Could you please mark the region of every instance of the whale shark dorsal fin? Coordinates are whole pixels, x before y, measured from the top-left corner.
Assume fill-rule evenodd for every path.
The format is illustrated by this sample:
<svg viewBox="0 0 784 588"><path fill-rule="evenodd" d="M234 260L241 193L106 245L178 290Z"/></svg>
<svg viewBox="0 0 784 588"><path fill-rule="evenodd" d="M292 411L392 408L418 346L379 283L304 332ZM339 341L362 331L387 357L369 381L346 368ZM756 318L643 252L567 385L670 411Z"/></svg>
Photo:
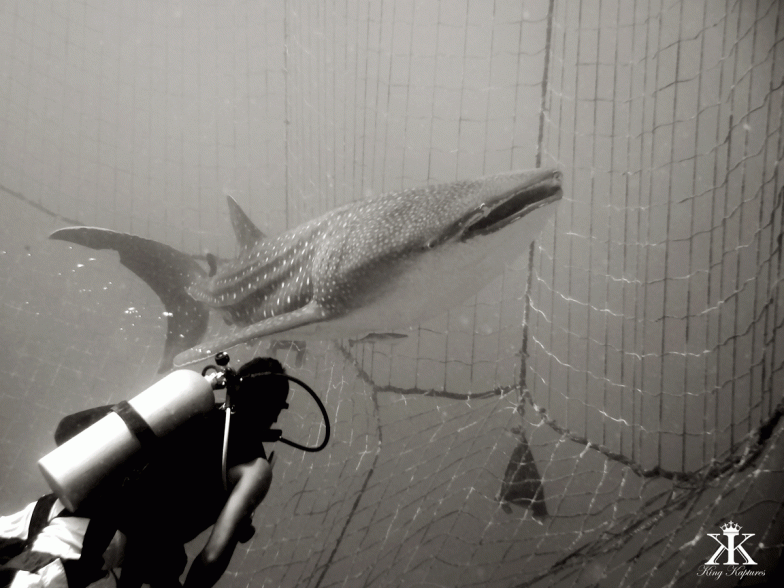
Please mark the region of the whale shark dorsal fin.
<svg viewBox="0 0 784 588"><path fill-rule="evenodd" d="M227 201L232 225L238 243L242 251L246 251L253 248L260 241L266 238L265 234L258 228L241 208L232 196L227 195Z"/></svg>

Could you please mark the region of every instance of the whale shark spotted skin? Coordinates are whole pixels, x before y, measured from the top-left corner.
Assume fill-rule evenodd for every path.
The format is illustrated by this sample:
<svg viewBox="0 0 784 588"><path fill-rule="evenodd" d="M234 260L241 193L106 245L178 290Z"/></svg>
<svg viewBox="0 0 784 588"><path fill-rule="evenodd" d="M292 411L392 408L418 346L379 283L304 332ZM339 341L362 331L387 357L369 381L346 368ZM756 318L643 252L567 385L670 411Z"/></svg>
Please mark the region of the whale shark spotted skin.
<svg viewBox="0 0 784 588"><path fill-rule="evenodd" d="M419 324L469 299L524 252L550 218L561 195L561 174L554 169L535 169L406 190L344 205L275 237L266 237L229 196L232 224L239 243L239 256L222 264L211 258L208 272L192 256L150 239L94 227L69 227L55 231L49 237L97 249L112 249L119 253L121 263L146 282L163 301L168 319L167 337L159 372L199 361L238 344L259 338L294 339L356 338L371 332L387 332ZM204 341L211 309L219 313L234 328L228 335Z"/></svg>

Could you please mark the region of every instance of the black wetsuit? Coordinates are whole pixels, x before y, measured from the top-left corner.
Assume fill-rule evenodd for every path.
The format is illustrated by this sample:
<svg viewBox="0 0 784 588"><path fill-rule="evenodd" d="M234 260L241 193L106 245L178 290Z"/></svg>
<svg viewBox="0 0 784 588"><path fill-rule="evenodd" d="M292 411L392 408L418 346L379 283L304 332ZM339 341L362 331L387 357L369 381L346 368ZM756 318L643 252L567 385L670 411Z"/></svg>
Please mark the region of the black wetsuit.
<svg viewBox="0 0 784 588"><path fill-rule="evenodd" d="M117 526L128 538L124 573L129 565L139 565L145 568L145 580L151 580L156 577L180 576L187 562L183 546L214 524L226 502L228 494L223 485L222 474L222 449L226 413L217 407L202 416L193 419L161 441L158 447L151 451L152 458L144 469L128 481L127 490L120 499ZM234 414L230 431L227 464L227 469L266 456L257 429L242 425Z"/></svg>
<svg viewBox="0 0 784 588"><path fill-rule="evenodd" d="M222 479L222 454L226 412L217 405L207 413L193 418L173 432L146 448L120 471L106 479L97 493L80 507L80 514L92 519L85 542L85 572L89 560L99 558L117 528L127 536L123 575L133 570L146 583L162 586L172 584L183 573L187 560L183 546L215 523L228 497ZM243 423L239 415L232 415L226 469L266 456L258 426L250 426L254 421ZM55 436L59 443L106 415L111 407L99 407L64 418Z"/></svg>
<svg viewBox="0 0 784 588"><path fill-rule="evenodd" d="M218 409L214 409L202 416L193 419L161 441L160 447L153 450L153 458L136 480L132 481L133 493L126 500L125 508L130 511L121 529L129 531L140 523L168 530L187 542L214 523L226 502L227 493L223 486L221 465L225 418L225 411ZM234 414L230 431L227 468L266 456L257 430L241 426L240 420Z"/></svg>
<svg viewBox="0 0 784 588"><path fill-rule="evenodd" d="M81 566L86 570L92 569L118 528L126 535L127 540L121 585L135 586L139 580L157 587L179 585L178 579L188 561L183 546L215 523L228 498L222 476L222 454L226 413L216 405L207 414L194 417L162 439L155 439L101 484L79 508L83 516L91 518L84 544ZM266 456L261 437L276 420L281 410L287 407L288 381L284 378L267 378L268 373L285 373L280 363L273 358L255 358L238 369L238 395L245 398L238 414L232 416L226 469ZM100 407L69 416L62 420L55 434L56 443L61 443L106 415L112 407Z"/></svg>

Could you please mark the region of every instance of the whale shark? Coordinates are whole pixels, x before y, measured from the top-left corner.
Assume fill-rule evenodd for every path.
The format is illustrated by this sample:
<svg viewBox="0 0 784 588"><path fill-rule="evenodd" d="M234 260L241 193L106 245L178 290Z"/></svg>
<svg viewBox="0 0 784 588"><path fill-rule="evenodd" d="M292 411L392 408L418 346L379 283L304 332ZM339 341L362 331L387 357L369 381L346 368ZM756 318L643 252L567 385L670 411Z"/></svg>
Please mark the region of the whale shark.
<svg viewBox="0 0 784 588"><path fill-rule="evenodd" d="M264 338L289 340L355 338L371 333L385 333L417 325L467 300L504 271L505 267L524 253L550 218L561 195L561 173L554 169L533 169L402 190L341 206L274 237L266 236L229 196L230 219L238 242L237 258L221 261L208 254L206 268L192 256L154 240L97 227L75 226L56 230L49 237L98 250L118 251L120 262L148 284L163 303L167 320L167 335L159 372L201 361L238 344ZM216 312L233 328L229 334L205 340L211 311Z"/></svg>

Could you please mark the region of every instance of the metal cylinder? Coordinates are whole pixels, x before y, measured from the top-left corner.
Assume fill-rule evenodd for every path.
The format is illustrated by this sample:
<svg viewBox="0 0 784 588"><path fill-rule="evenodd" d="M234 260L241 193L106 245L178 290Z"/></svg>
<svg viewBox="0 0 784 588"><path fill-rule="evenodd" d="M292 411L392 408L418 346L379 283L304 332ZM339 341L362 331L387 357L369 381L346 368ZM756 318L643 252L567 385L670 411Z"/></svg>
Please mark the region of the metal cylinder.
<svg viewBox="0 0 784 588"><path fill-rule="evenodd" d="M74 511L89 494L103 479L141 449L141 442L119 414L112 412L39 460L38 465L49 486L68 509ZM194 371L179 370L168 375L132 399L127 403L157 437L163 437L195 415L207 412L214 406L215 399L210 382Z"/></svg>

